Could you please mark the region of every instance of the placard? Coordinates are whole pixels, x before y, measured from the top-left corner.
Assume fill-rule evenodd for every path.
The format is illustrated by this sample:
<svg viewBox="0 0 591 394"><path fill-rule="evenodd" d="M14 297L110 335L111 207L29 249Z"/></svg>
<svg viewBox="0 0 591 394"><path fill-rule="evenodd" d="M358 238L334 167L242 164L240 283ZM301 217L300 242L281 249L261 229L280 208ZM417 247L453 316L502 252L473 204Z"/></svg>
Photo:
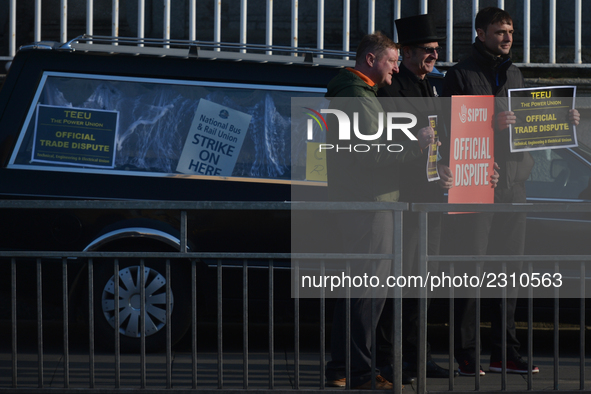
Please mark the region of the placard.
<svg viewBox="0 0 591 394"><path fill-rule="evenodd" d="M438 142L437 119L437 115L433 115L428 117L429 122L429 126L433 128L435 138L434 143L429 145L427 164L426 168L427 178L429 182L439 180L440 176L438 172L438 168L437 163L439 157L438 146Z"/></svg>
<svg viewBox="0 0 591 394"><path fill-rule="evenodd" d="M251 115L212 102L201 98L176 169L179 173L199 175L231 176L243 143L251 120Z"/></svg>
<svg viewBox="0 0 591 394"><path fill-rule="evenodd" d="M574 108L576 86L559 86L553 87L514 89L508 90L509 102L509 109L515 113L516 123L510 126L510 148L512 152L573 147L578 146L576 132L576 127L569 122L569 110Z"/></svg>
<svg viewBox="0 0 591 394"><path fill-rule="evenodd" d="M113 168L115 160L115 142L119 112L115 111L44 105L39 104L37 108L31 161L38 162L55 163L78 166L108 168Z"/></svg>
<svg viewBox="0 0 591 394"><path fill-rule="evenodd" d="M494 190L490 182L490 176L494 174L494 131L492 127L492 120L494 116L494 96L452 96L451 111L451 137L450 168L453 174L454 182L453 186L448 193L448 203L494 203Z"/></svg>
<svg viewBox="0 0 591 394"><path fill-rule="evenodd" d="M326 150L319 150L321 143L307 141L306 172L306 180L313 181L327 181L326 154Z"/></svg>

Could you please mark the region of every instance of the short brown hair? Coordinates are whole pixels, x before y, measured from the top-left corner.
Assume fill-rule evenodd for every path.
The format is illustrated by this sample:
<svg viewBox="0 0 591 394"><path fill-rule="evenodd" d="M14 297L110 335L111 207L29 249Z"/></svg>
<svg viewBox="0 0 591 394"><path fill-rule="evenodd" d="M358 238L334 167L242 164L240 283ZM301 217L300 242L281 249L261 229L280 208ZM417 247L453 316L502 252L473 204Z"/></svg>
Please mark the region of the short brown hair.
<svg viewBox="0 0 591 394"><path fill-rule="evenodd" d="M479 11L476 16L475 21L475 29L482 29L485 33L489 25L498 23L498 22L506 24L512 24L512 19L509 13L499 8L495 7L488 7Z"/></svg>
<svg viewBox="0 0 591 394"><path fill-rule="evenodd" d="M363 37L357 48L356 55L356 63L361 63L368 53L372 53L378 58L382 57L383 52L389 49L398 49L400 48L399 44L393 42L392 40L382 33L378 31L372 34L368 34Z"/></svg>

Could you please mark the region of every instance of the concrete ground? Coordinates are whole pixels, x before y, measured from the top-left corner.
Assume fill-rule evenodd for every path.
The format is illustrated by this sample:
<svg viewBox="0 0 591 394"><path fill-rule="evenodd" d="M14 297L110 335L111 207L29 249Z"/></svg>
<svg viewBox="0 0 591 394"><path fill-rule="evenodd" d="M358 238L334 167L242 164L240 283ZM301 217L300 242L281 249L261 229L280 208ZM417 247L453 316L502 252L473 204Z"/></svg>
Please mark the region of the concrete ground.
<svg viewBox="0 0 591 394"><path fill-rule="evenodd" d="M574 326L560 330L558 369L555 370L553 331L545 329L534 329L534 364L539 367L541 372L533 376L532 390L579 390L581 386L579 331ZM253 389L264 390L269 388L269 355L267 348L266 328L256 329L251 328L247 362L245 365L241 341L242 333L240 329L232 330L225 334L221 374L224 389ZM60 334L46 327L42 358L43 374L40 380L39 373L40 359L37 353L36 326L19 328L19 338L17 350L17 384L19 388L37 388L40 384L46 388L64 388L64 358ZM115 388L115 359L113 355L104 353L97 349L93 366L89 362L86 337L72 339L69 355L69 381L72 388L90 388L91 372L94 368L94 388ZM299 361L299 388L311 390L320 388L321 370L317 331L301 329ZM293 337L278 329L275 339L273 386L275 390L292 390L296 385L293 345ZM197 388L202 389L219 389L218 355L215 349L215 340L210 337L211 327L199 332L197 364L196 368ZM170 383L174 389L192 389L193 366L190 337L175 346L172 352ZM167 387L167 366L165 354L147 354L145 361L144 380L146 389L162 389ZM13 375L10 336L10 327L0 323L0 334L3 339L0 343L0 388L11 388ZM121 356L120 373L120 388L142 388L141 356L125 354ZM447 326L436 326L429 329L429 337L433 348L435 361L445 368L448 364L447 342L448 332ZM502 389L502 375L488 372L480 379L480 391L497 391ZM506 375L506 387L507 391L527 391L527 375ZM453 380L453 391L471 391L475 389L475 379L471 377L458 377ZM449 379L427 379L427 391L448 391L450 387ZM484 370L488 371L487 327L481 329L483 344L481 362ZM591 357L585 355L584 390L591 390ZM527 330L518 330L522 343L527 343ZM416 385L407 385L403 391L407 393L416 391ZM330 352L326 351L326 359L330 359ZM248 378L245 386L245 371ZM326 388L332 391L341 389ZM558 379L555 383L555 371Z"/></svg>

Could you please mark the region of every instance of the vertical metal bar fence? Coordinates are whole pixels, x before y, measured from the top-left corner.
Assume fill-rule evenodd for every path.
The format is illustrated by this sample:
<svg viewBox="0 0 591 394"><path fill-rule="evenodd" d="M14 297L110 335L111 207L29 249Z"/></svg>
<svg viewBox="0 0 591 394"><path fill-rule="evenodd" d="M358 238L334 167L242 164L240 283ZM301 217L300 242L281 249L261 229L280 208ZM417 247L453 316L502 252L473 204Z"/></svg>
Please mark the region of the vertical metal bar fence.
<svg viewBox="0 0 591 394"><path fill-rule="evenodd" d="M87 262L88 310L88 385L90 389L102 389L97 381L102 372L95 367L95 305L99 304L95 298L99 274L103 269L98 264L102 257L81 257ZM44 346L44 262L34 253L37 326L37 385L39 389L51 389L47 380L49 356ZM76 260L61 256L56 264L61 270L61 298L63 330L63 389L71 389L70 327L71 307L69 300L68 264ZM560 262L567 260L578 262L580 290L578 294L579 300L580 343L578 383L581 390L585 390L585 286L587 257L547 256L554 265L554 273L561 273ZM149 279L146 264L152 257L142 257L135 279L140 285L140 389L151 388L149 368L153 368L146 353L146 286ZM242 261L242 345L243 390L252 390L255 383L251 378L249 368L251 364L249 342L249 289L253 288L249 281L249 263L246 257L233 257ZM175 284L172 274L172 261L168 256L165 260L166 295L165 299L166 327L166 350L164 371L165 387L169 391L174 389L172 349L172 288ZM420 235L419 243L420 275L426 278L429 261L451 261L450 274L454 276L453 256L429 256L428 251L428 213L437 211L438 204L415 204L412 209L419 213ZM419 354L417 392L427 393L426 365L427 321L427 287L421 287L419 310ZM273 258L268 259L268 326L269 342L268 367L269 389L276 390L274 363L275 307L274 302L275 278L273 274L275 266ZM217 274L217 388L233 389L224 386L223 343L223 325L222 258L218 258L215 266ZM17 259L10 256L12 366L12 388L17 389L18 362L17 335ZM298 287L296 285L293 317L294 371L293 390L305 389L302 372L300 329L301 313ZM195 257L189 255L192 283L191 319L193 324L191 353L191 384L193 389L197 389L197 289L195 285L197 273ZM554 287L553 334L553 390L559 390L560 376L560 289ZM527 391L534 391L532 376L533 356L533 288L528 287L528 351ZM402 275L402 211L395 210L394 215L394 277ZM324 390L325 338L325 299L320 298L320 326L319 389ZM351 347L351 311L350 290L347 290L345 315L346 319L346 364L347 386L350 389ZM115 389L121 388L120 374L119 313L114 313L115 365ZM189 252L187 242L188 216L186 210L180 210L180 256L173 258L181 260ZM474 382L476 391L491 391L482 389L478 370L480 362L480 307L477 303L476 320L476 372ZM395 287L393 308L395 333L401 333L402 311L402 289ZM401 336L397 335L393 343L394 381L401 382ZM119 311L119 258L113 258L113 311ZM450 306L449 363L453 366L454 294L453 287L450 287ZM502 360L501 391L508 391L506 342L507 334L502 332ZM507 256L493 256L487 255L483 260L500 263L503 273L507 274L507 260ZM507 289L502 289L502 327L507 325ZM527 262L527 274L532 277L534 259L529 256L508 256L521 258ZM374 300L372 300L371 313L372 325L375 329L378 317ZM547 211L572 209L568 204L552 206L548 203ZM346 274L350 275L354 257L346 262ZM453 372L450 368L449 391L454 391ZM296 279L300 273L300 261L294 260ZM375 379L376 356L374 352L371 362ZM321 276L325 275L325 260L320 260ZM376 334L372 331L371 344L376 349ZM402 388L397 383L392 391L400 393ZM482 256L461 256L457 261ZM481 261L476 274L480 278L482 271ZM512 206L517 212L524 206ZM477 288L477 300L482 295Z"/></svg>
<svg viewBox="0 0 591 394"><path fill-rule="evenodd" d="M582 35L583 23L582 16L584 11L582 0L574 0L574 9L571 14L574 22L574 27L572 43L574 50L573 65L583 64L582 58L583 54ZM8 53L0 53L0 59L9 61L15 56L17 49L17 12L16 0L8 0L8 20L6 36L8 37ZM531 64L532 38L532 24L538 23L531 20L531 0L523 0L523 64ZM557 0L549 0L549 36L548 65L556 64L558 43L556 39L557 23ZM454 17L453 12L454 0L447 0L446 13L446 63L453 63L454 36L453 31ZM349 51L351 35L351 5L350 0L343 0L342 37L342 51ZM60 0L59 42L67 43L69 21L79 16L68 12L68 0ZM299 0L291 0L290 45L294 48L299 48ZM188 40L197 41L197 0L188 0L188 5L185 11L189 13L188 22ZM92 36L95 30L95 7L100 7L104 3L96 3L92 0L87 0L84 13L85 25L85 34ZM316 44L318 49L325 48L324 37L325 26L324 19L325 0L318 0L317 5L317 35ZM215 0L212 18L214 22L213 33L213 41L222 42L222 0ZM178 5L168 0L163 0L162 38L170 41L171 17L171 8ZM269 46L273 45L273 0L266 0L265 30L266 28L265 44ZM34 9L33 40L37 42L42 41L42 14L41 0L35 0ZM111 36L120 37L120 0L112 0L110 8L111 18ZM247 44L247 0L240 0L240 30L238 43ZM138 12L136 18L138 39L145 38L145 0L138 0ZM375 0L368 0L368 31L375 31ZM394 19L401 18L401 0L392 0ZM479 0L472 0L472 35L475 31L473 19L480 6ZM420 13L428 13L428 1L420 0ZM501 8L505 8L505 0L499 0L496 4ZM393 22L393 39L397 40L397 33ZM298 57L297 50L290 55ZM113 41L111 45L118 45L118 41ZM267 50L267 54L272 54L272 50ZM158 12L157 5L154 12ZM246 52L243 48L239 52ZM139 46L144 46L140 41Z"/></svg>

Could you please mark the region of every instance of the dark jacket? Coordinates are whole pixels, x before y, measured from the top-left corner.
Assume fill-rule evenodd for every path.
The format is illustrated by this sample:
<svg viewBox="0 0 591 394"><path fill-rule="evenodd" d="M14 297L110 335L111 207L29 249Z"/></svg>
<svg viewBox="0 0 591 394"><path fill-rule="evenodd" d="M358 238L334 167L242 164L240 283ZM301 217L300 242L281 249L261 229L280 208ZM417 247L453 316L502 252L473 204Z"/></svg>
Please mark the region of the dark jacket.
<svg viewBox="0 0 591 394"><path fill-rule="evenodd" d="M427 78L421 80L401 63L398 74L393 76L391 85L379 89L378 96L383 98L382 105L387 112L409 112L417 116L417 125L411 130L415 135L423 127L428 126L428 117L432 115L438 115L438 136L443 144L440 151L449 150L448 138L446 136L446 130L443 126L442 109L441 103L436 98L432 87ZM400 200L406 202L444 202L444 192L437 182L428 182L426 174L426 168L427 158L425 153L424 159L401 164Z"/></svg>
<svg viewBox="0 0 591 394"><path fill-rule="evenodd" d="M495 114L508 109L508 90L525 87L523 77L519 69L513 65L510 56L497 57L487 52L481 41L477 39L473 45L471 56L449 69L444 80L443 95L447 97L454 95L492 95L496 96L495 105ZM513 184L526 182L534 163L532 156L527 152L510 153L509 134L508 129L502 130L495 130L494 158L500 167L498 189L511 189Z"/></svg>
<svg viewBox="0 0 591 394"><path fill-rule="evenodd" d="M417 141L388 141L385 128L378 140L363 140L356 137L353 131L354 125L353 113L358 112L359 133L367 135L375 134L378 129L378 117L383 115L384 111L377 98L377 87L368 84L350 69L344 69L329 83L326 97L330 99L330 108L341 110L348 115L351 123L351 140L339 140L339 126L336 115L330 114L325 115L327 126L327 143L342 148L352 147L350 152L346 149L327 149L327 171L329 198L334 201L384 201L393 202L398 201L399 191L399 167L401 162L414 160L423 156ZM404 148L400 153L389 152L386 147L393 144L400 144ZM353 146L372 146L369 152L354 151ZM378 151L377 144L382 144Z"/></svg>

